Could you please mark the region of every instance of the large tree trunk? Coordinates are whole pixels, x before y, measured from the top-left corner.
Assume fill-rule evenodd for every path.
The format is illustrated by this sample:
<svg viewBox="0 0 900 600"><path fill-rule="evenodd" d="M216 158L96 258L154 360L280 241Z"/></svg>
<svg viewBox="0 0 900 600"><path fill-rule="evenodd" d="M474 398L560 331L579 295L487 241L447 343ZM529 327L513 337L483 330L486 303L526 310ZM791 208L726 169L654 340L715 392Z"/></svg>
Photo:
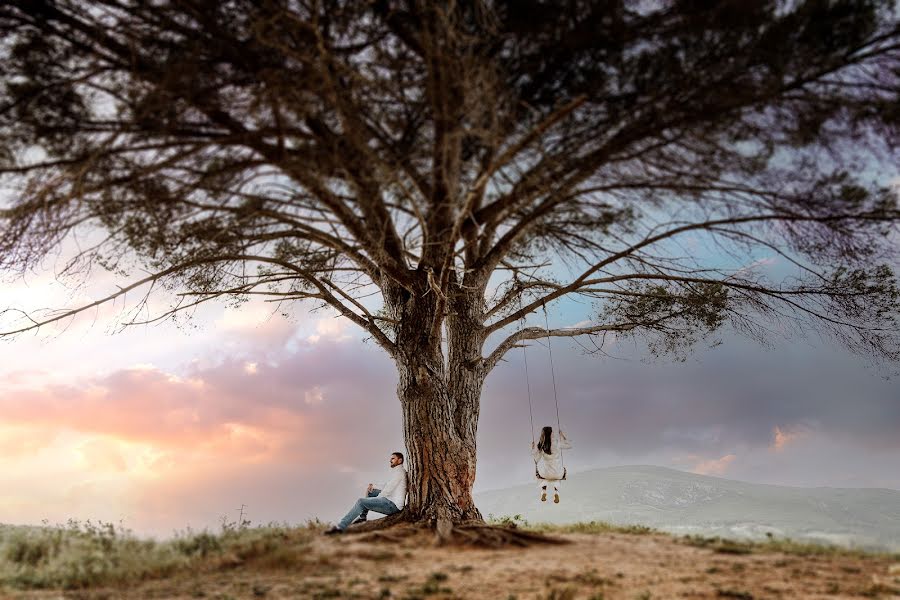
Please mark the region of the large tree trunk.
<svg viewBox="0 0 900 600"><path fill-rule="evenodd" d="M439 528L468 521L481 520L481 515L473 503L472 488L476 473L476 439L480 398L484 377L479 360L481 347L479 324L474 313L479 307L469 295L454 299L448 307L432 292L418 297L405 296L392 312L399 317L397 340L400 353L397 362L399 376L398 395L401 403L409 473L409 490L408 519L432 523ZM440 336L434 336L430 328L437 310L446 311L447 353L442 352Z"/></svg>

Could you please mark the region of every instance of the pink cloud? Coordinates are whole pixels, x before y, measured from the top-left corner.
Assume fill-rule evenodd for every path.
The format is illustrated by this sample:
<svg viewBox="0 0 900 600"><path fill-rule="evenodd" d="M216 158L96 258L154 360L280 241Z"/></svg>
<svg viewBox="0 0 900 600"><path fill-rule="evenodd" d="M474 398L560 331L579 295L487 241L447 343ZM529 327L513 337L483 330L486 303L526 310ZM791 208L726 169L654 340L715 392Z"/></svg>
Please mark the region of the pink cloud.
<svg viewBox="0 0 900 600"><path fill-rule="evenodd" d="M314 345L299 339L292 352L280 351L275 362L270 355L242 352L213 364L190 363L175 374L151 365L135 366L100 375L64 379L62 383L34 376L17 378L16 385L0 386L0 465L17 483L15 492L2 499L0 506L8 520L23 522L77 518L125 519L126 525L142 531L165 532L188 525L213 526L235 500L251 505L257 518L293 520L316 516L329 516L336 498L354 498L383 463L381 455L402 447L402 428L393 365L377 348L342 339L341 330L327 331ZM352 465L359 471L341 472L341 465ZM55 486L44 485L51 471Z"/></svg>
<svg viewBox="0 0 900 600"><path fill-rule="evenodd" d="M730 465L736 458L736 454L728 454L718 459L706 460L700 462L694 465L692 472L705 475L720 475L724 474Z"/></svg>
<svg viewBox="0 0 900 600"><path fill-rule="evenodd" d="M797 430L784 430L776 425L773 430L773 437L772 442L769 448L776 452L781 452L788 445L794 442L799 438L805 436L804 432Z"/></svg>

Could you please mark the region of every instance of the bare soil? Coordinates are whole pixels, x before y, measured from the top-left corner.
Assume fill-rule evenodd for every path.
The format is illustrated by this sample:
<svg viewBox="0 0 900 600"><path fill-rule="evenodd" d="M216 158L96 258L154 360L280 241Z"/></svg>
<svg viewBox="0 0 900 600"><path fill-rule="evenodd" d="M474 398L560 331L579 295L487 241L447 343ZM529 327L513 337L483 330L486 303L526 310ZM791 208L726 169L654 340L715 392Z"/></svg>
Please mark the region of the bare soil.
<svg viewBox="0 0 900 600"><path fill-rule="evenodd" d="M684 539L664 534L601 533L597 534L557 534L569 543L494 550L435 546L432 538L421 534L395 542L375 541L372 534L332 536L312 535L286 540L282 548L243 558L225 555L212 560L199 569L131 586L62 592L58 591L7 592L10 598L169 599L303 598L414 599L569 600L696 598L766 599L771 598L900 598L900 561L889 555L839 554L807 555L723 545L693 545Z"/></svg>

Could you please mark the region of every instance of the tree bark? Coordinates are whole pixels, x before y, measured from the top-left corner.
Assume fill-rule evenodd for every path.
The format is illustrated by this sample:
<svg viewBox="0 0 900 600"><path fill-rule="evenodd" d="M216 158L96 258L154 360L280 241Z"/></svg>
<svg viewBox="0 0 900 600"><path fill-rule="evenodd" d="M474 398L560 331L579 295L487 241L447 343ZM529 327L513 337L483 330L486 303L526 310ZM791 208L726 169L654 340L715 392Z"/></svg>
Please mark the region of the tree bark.
<svg viewBox="0 0 900 600"><path fill-rule="evenodd" d="M408 519L433 524L439 532L456 524L483 519L471 498L476 472L476 439L480 397L484 379L480 361L480 326L476 319L478 306L467 293L446 303L447 352L445 357L440 339L434 339L430 332L435 314L446 304L426 289L422 296L407 295L393 312L398 316L397 345L401 350L396 362L399 376L398 395L401 402L409 479Z"/></svg>

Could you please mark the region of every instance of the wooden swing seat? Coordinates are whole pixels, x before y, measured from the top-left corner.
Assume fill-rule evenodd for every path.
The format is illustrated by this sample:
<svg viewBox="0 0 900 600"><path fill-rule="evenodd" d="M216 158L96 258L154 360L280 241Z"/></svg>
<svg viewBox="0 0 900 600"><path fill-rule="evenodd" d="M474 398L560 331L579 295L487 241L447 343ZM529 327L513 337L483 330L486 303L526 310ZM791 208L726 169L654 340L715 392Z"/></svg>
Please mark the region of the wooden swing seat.
<svg viewBox="0 0 900 600"><path fill-rule="evenodd" d="M566 480L567 470L564 466L564 471L562 477L558 479L545 478L541 476L538 470L537 465L535 465L535 475L537 479L547 481L562 481Z"/></svg>

